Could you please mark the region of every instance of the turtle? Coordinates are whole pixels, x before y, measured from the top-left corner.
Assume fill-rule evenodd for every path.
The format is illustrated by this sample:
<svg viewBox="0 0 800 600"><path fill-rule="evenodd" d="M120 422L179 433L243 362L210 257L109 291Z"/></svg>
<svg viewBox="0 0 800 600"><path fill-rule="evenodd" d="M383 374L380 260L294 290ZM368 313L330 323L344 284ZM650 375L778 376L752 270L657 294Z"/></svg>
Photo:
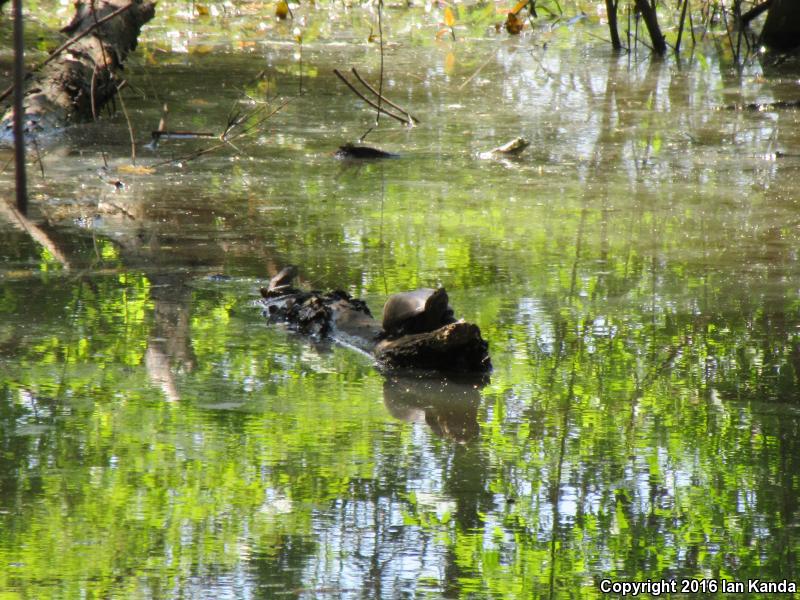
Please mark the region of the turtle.
<svg viewBox="0 0 800 600"><path fill-rule="evenodd" d="M423 288L415 290L396 294L389 297L384 305L382 324L384 337L398 337L409 334L430 332L444 325L454 322L453 312L448 303L448 295L444 288L433 289L429 288Z"/></svg>

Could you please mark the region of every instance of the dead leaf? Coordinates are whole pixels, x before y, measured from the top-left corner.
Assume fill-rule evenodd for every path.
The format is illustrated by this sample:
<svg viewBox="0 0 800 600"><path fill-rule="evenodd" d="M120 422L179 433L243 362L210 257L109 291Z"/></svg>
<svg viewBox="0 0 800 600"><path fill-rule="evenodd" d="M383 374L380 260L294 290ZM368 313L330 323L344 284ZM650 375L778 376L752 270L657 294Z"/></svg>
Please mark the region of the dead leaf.
<svg viewBox="0 0 800 600"><path fill-rule="evenodd" d="M195 7L196 10L198 15L201 16L206 17L204 16L209 16L210 13L208 7L204 5L198 4L196 4Z"/></svg>
<svg viewBox="0 0 800 600"><path fill-rule="evenodd" d="M522 30L524 26L524 21L512 12L513 13L509 13L505 25L505 27L508 33L512 35L518 35Z"/></svg>

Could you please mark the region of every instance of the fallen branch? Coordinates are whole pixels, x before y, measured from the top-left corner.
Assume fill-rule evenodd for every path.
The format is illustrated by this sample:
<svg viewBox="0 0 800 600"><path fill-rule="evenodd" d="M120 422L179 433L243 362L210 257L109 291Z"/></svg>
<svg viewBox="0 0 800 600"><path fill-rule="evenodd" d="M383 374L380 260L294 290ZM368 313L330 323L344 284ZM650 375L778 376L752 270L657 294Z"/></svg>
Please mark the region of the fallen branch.
<svg viewBox="0 0 800 600"><path fill-rule="evenodd" d="M337 76L353 93L370 106L401 123L411 126L413 123L407 119L394 113L390 112L366 97L351 84L349 80L337 69L333 69L333 71Z"/></svg>
<svg viewBox="0 0 800 600"><path fill-rule="evenodd" d="M73 20L63 31L75 34L34 69L40 71L27 81L23 107L26 136L46 136L65 126L89 119L117 94L117 77L128 54L135 49L141 27L155 15L155 3L149 0L101 0L96 9L89 8L85 2L78 2ZM0 120L0 142L11 141L10 129L14 111L9 109Z"/></svg>
<svg viewBox="0 0 800 600"><path fill-rule="evenodd" d="M222 135L219 136L220 142L208 147L193 152L183 156L164 160L153 164L150 168L158 168L167 165L192 160L215 151L223 147L231 145L231 141L239 139L248 135L273 116L279 112L295 98L293 97L283 101L282 103L252 124L246 127L235 135L231 136L229 134L233 128L243 123L249 117L247 116L240 117L236 116L233 122L229 121L228 125ZM249 115L251 117L256 115L263 108L260 108Z"/></svg>
<svg viewBox="0 0 800 600"><path fill-rule="evenodd" d="M101 19L97 20L89 27L77 35L69 39L51 53L45 60L29 69L26 75L26 80L32 77L35 73L55 59L64 51L98 28L102 24L123 13L130 9L135 3L131 2ZM11 84L0 96L0 101L5 100L13 91L15 86Z"/></svg>
<svg viewBox="0 0 800 600"><path fill-rule="evenodd" d="M351 71L359 82L383 102L399 111L411 121L415 123L419 123L419 119L418 119L403 108L392 102L375 89L367 82L363 79L354 67L350 69Z"/></svg>
<svg viewBox="0 0 800 600"><path fill-rule="evenodd" d="M773 0L766 0L760 4L755 6L743 14L740 19L743 26L747 26L750 22L768 10Z"/></svg>
<svg viewBox="0 0 800 600"><path fill-rule="evenodd" d="M30 237L33 240L44 248L67 270L71 269L71 264L66 255L50 237L46 232L32 222L18 209L3 201L0 201L0 215L8 222L20 230L26 232Z"/></svg>

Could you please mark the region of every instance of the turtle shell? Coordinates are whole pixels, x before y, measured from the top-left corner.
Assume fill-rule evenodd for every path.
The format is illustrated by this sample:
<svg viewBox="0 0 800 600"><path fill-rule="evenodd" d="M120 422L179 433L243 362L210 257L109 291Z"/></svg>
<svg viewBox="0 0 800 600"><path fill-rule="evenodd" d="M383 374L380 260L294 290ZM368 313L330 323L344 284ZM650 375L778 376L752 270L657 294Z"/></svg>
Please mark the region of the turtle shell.
<svg viewBox="0 0 800 600"><path fill-rule="evenodd" d="M394 336L432 331L447 323L452 321L452 312L449 307L449 301L448 296L444 288L433 289L423 288L417 290L395 294L389 297L384 305L382 326L387 335Z"/></svg>

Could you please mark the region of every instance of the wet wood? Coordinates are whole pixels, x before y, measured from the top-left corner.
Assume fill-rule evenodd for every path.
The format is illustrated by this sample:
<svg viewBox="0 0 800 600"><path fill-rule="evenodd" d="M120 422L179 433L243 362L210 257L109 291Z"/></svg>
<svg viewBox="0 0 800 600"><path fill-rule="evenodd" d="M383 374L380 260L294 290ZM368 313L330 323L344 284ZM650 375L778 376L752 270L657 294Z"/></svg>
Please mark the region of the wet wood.
<svg viewBox="0 0 800 600"><path fill-rule="evenodd" d="M287 279L287 272L284 268L272 281L270 286L261 290L264 314L272 322L285 322L299 332L319 339L329 338L372 355L380 365L390 368L411 368L476 374L487 373L492 369L487 345L477 325L461 321L453 322L430 331L388 339L381 325L372 315L366 303L342 291L325 292L300 290L291 286Z"/></svg>
<svg viewBox="0 0 800 600"><path fill-rule="evenodd" d="M336 153L336 158L349 159L377 159L396 158L400 155L389 152L371 146L348 144L341 145Z"/></svg>
<svg viewBox="0 0 800 600"><path fill-rule="evenodd" d="M136 47L141 27L155 15L155 3L147 0L98 0L94 3L76 2L76 11L71 23L61 30L73 37L51 55L39 72L28 79L25 88L23 105L24 117L24 131L26 136L45 136L74 123L91 119L116 94L120 83L119 74L127 57ZM9 109L0 120L0 143L11 143L13 110Z"/></svg>
<svg viewBox="0 0 800 600"><path fill-rule="evenodd" d="M789 50L800 46L800 2L796 0L772 0L761 34L761 39L764 44L776 50Z"/></svg>

